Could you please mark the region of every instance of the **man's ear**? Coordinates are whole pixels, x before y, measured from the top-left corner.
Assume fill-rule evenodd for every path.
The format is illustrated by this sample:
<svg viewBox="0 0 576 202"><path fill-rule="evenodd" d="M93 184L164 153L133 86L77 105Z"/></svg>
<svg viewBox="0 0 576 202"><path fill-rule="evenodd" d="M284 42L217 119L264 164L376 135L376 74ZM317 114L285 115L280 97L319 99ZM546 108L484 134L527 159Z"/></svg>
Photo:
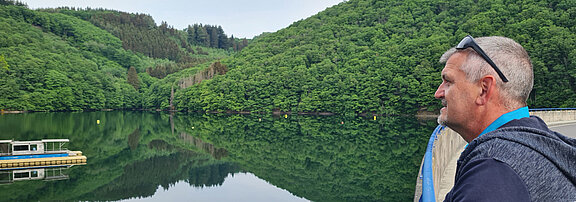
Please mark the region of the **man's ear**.
<svg viewBox="0 0 576 202"><path fill-rule="evenodd" d="M485 105L495 93L496 83L495 77L491 75L487 75L483 77L478 81L478 82L481 92L478 96L476 100L476 104L481 105Z"/></svg>

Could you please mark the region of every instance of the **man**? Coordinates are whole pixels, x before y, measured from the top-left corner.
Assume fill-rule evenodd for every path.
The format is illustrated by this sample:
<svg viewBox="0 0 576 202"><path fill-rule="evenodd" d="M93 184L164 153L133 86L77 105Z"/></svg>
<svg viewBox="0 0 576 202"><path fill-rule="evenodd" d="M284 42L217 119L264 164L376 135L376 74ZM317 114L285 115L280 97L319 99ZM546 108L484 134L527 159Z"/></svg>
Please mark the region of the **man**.
<svg viewBox="0 0 576 202"><path fill-rule="evenodd" d="M550 130L539 117L529 116L526 102L533 85L533 73L531 61L523 47L511 39L503 37L486 37L474 39L468 35L456 47L449 50L439 60L446 63L441 75L443 81L435 93L435 98L441 99L443 107L438 122L449 127L460 134L463 139L469 143L458 160L454 187L446 196L446 201L576 201L576 141Z"/></svg>

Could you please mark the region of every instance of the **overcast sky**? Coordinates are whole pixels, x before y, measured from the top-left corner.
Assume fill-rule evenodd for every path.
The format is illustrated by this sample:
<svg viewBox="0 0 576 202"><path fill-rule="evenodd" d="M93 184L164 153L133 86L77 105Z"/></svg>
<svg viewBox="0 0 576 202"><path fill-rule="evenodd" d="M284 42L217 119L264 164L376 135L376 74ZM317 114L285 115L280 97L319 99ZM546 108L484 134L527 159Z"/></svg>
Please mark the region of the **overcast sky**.
<svg viewBox="0 0 576 202"><path fill-rule="evenodd" d="M197 23L213 25L220 25L228 36L233 35L237 38L251 38L264 32L274 32L286 27L296 21L307 18L315 14L343 1L344 0L18 0L28 5L30 9L43 8L53 8L65 6L80 8L103 8L117 10L132 13L139 13L150 14L159 25L161 21L165 21L174 28L182 30L188 26Z"/></svg>

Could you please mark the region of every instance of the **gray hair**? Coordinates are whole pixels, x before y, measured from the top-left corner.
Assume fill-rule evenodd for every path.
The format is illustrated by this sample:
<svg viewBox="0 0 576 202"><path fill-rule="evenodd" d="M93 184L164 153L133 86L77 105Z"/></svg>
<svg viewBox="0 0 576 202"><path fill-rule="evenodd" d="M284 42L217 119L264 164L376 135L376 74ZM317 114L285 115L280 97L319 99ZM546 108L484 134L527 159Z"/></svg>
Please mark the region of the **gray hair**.
<svg viewBox="0 0 576 202"><path fill-rule="evenodd" d="M494 62L506 77L508 78L509 82L504 83L493 68L479 55L470 48L463 50L459 50L452 48L445 52L440 59L440 62L445 63L455 52L462 52L469 53L466 61L460 68L466 75L466 79L471 82L476 82L486 75L493 75L496 79L498 88L501 89L501 97L502 103L507 109L512 110L517 108L527 106L526 102L533 87L533 73L532 64L529 56L525 49L519 44L513 40L505 37L495 36L483 37L475 38L475 41Z"/></svg>

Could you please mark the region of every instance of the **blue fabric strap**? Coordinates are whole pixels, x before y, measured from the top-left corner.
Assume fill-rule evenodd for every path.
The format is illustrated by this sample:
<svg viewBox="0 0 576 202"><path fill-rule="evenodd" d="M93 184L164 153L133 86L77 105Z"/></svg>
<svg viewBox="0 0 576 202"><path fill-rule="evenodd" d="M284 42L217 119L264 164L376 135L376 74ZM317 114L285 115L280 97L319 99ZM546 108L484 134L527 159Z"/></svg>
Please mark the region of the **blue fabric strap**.
<svg viewBox="0 0 576 202"><path fill-rule="evenodd" d="M525 118L530 116L529 113L528 107L523 107L521 108L520 108L502 115L487 127L478 137L482 136L484 134L495 130L512 120Z"/></svg>

